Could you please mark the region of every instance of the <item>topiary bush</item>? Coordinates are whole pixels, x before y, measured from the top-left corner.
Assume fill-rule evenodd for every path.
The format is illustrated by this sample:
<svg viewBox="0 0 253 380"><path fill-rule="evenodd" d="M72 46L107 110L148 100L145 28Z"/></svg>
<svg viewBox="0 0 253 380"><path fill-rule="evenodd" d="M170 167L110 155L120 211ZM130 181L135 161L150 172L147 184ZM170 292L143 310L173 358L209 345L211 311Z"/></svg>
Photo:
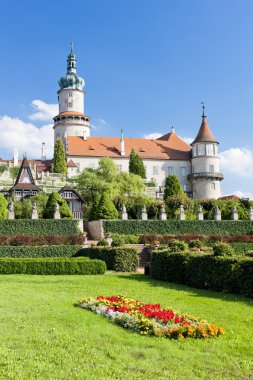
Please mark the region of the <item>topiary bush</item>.
<svg viewBox="0 0 253 380"><path fill-rule="evenodd" d="M120 248L112 247L93 247L89 248L84 248L78 251L74 256L80 256L89 257L92 259L97 259L105 261L108 270L111 270L123 272L132 272L137 270L138 264L138 258L136 249L132 248L128 248L118 247Z"/></svg>
<svg viewBox="0 0 253 380"><path fill-rule="evenodd" d="M100 239L97 244L97 246L109 246L109 242L105 239Z"/></svg>
<svg viewBox="0 0 253 380"><path fill-rule="evenodd" d="M28 257L26 258L48 257L71 257L75 255L79 251L81 247L78 245L59 245L57 246L0 246L0 257L10 257L23 258Z"/></svg>
<svg viewBox="0 0 253 380"><path fill-rule="evenodd" d="M28 220L0 220L0 234L12 235L23 234L35 236L56 235L69 235L71 234L80 235L80 231L79 226L77 220L53 220L55 219L47 220L34 220L30 219Z"/></svg>
<svg viewBox="0 0 253 380"><path fill-rule="evenodd" d="M233 248L230 244L220 242L213 245L213 255L216 256L223 256L225 257L234 256L235 252Z"/></svg>
<svg viewBox="0 0 253 380"><path fill-rule="evenodd" d="M58 192L52 192L49 196L43 213L43 217L46 219L53 219L54 213L54 209L57 204L59 204L59 211L62 219L72 219L72 214L70 210L66 201L62 198Z"/></svg>
<svg viewBox="0 0 253 380"><path fill-rule="evenodd" d="M190 248L201 248L203 246L203 242L201 240L197 239L195 240L190 240L188 244Z"/></svg>
<svg viewBox="0 0 253 380"><path fill-rule="evenodd" d="M0 274L21 274L44 275L93 275L104 274L106 270L106 266L104 262L100 260L91 260L88 258L70 258L72 259L60 258L57 259L47 258L27 259L23 258L16 259L10 258L0 259L0 260Z"/></svg>
<svg viewBox="0 0 253 380"><path fill-rule="evenodd" d="M183 252L187 251L189 247L188 244L182 241L174 239L168 243L168 245L170 252Z"/></svg>
<svg viewBox="0 0 253 380"><path fill-rule="evenodd" d="M113 240L111 245L113 246L111 247L118 247L123 246L125 245L125 241L124 236L120 235L115 236L114 234Z"/></svg>

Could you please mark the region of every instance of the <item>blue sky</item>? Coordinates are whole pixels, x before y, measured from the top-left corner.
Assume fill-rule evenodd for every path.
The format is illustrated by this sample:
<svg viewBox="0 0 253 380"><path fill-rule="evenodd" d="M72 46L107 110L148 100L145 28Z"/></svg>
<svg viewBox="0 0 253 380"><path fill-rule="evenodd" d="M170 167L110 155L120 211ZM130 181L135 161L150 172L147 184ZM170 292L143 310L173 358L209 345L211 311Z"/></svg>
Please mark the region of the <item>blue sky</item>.
<svg viewBox="0 0 253 380"><path fill-rule="evenodd" d="M91 116L94 127L91 135L106 135L119 136L121 127L127 137L140 137L155 133L166 133L174 126L176 133L183 138L195 138L201 122L201 101L205 101L209 125L220 144L222 155L222 167L226 177L221 186L224 194L241 191L245 195L253 192L253 108L253 30L252 26L253 0L173 0L77 0L73 2L62 0L37 2L28 0L1 3L0 44L2 53L0 61L2 94L0 108L0 155L5 158L12 156L12 145L18 145L20 152L26 151L31 156L40 156L39 145L47 138L48 152L52 149L51 118L56 109L54 105L57 101L58 80L66 71L66 60L72 40L77 57L78 73L84 77L86 84L85 113Z"/></svg>

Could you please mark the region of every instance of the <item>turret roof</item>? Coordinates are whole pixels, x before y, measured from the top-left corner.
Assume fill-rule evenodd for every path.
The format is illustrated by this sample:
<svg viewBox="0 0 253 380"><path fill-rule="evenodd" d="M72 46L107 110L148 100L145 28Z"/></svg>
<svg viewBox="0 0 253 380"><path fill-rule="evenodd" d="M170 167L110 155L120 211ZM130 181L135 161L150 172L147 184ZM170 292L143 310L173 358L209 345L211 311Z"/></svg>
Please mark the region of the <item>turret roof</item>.
<svg viewBox="0 0 253 380"><path fill-rule="evenodd" d="M198 133L196 138L195 139L191 144L192 145L196 143L205 142L211 142L218 143L207 123L206 117L203 113L202 118L202 122Z"/></svg>

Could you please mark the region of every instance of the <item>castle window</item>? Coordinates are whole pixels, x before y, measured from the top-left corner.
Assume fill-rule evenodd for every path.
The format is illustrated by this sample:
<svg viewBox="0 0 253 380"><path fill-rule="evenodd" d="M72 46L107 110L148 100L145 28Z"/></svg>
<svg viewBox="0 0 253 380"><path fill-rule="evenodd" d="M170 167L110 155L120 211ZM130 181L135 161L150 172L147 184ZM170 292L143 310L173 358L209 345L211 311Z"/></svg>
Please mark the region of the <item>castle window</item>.
<svg viewBox="0 0 253 380"><path fill-rule="evenodd" d="M120 173L121 171L122 173L122 165L117 165L117 167Z"/></svg>
<svg viewBox="0 0 253 380"><path fill-rule="evenodd" d="M183 178L184 177L186 176L186 167L181 167L180 170L180 174Z"/></svg>
<svg viewBox="0 0 253 380"><path fill-rule="evenodd" d="M174 172L173 167L168 167L167 170L168 175L173 175Z"/></svg>
<svg viewBox="0 0 253 380"><path fill-rule="evenodd" d="M198 156L205 155L205 145L203 144L199 144L197 147L198 152Z"/></svg>
<svg viewBox="0 0 253 380"><path fill-rule="evenodd" d="M218 147L215 143L214 145L214 155L217 156L218 154Z"/></svg>
<svg viewBox="0 0 253 380"><path fill-rule="evenodd" d="M73 105L73 103L72 102L68 102L68 107L72 107Z"/></svg>
<svg viewBox="0 0 253 380"><path fill-rule="evenodd" d="M159 173L159 167L157 166L153 166L153 175L158 175Z"/></svg>
<svg viewBox="0 0 253 380"><path fill-rule="evenodd" d="M73 95L72 92L69 92L68 95L70 97L74 96Z"/></svg>
<svg viewBox="0 0 253 380"><path fill-rule="evenodd" d="M193 157L197 156L196 155L196 146L194 146L192 150Z"/></svg>
<svg viewBox="0 0 253 380"><path fill-rule="evenodd" d="M214 190L215 190L215 183L211 183L211 189Z"/></svg>
<svg viewBox="0 0 253 380"><path fill-rule="evenodd" d="M210 173L214 173L214 165L209 165L209 171Z"/></svg>
<svg viewBox="0 0 253 380"><path fill-rule="evenodd" d="M210 156L214 155L214 148L213 144L207 144L206 147L206 154Z"/></svg>
<svg viewBox="0 0 253 380"><path fill-rule="evenodd" d="M184 184L183 187L183 189L185 192L189 191L189 185L188 184Z"/></svg>

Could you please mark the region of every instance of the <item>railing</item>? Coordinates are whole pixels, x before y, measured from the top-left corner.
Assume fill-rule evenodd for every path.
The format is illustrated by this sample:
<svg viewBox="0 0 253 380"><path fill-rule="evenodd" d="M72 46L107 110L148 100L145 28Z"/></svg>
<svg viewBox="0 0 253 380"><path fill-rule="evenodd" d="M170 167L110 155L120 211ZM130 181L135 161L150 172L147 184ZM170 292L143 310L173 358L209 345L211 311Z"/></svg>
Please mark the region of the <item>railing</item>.
<svg viewBox="0 0 253 380"><path fill-rule="evenodd" d="M201 172L199 173L193 173L188 175L187 178L189 180L196 178L211 178L215 179L220 180L224 179L224 175L222 173L216 172Z"/></svg>

